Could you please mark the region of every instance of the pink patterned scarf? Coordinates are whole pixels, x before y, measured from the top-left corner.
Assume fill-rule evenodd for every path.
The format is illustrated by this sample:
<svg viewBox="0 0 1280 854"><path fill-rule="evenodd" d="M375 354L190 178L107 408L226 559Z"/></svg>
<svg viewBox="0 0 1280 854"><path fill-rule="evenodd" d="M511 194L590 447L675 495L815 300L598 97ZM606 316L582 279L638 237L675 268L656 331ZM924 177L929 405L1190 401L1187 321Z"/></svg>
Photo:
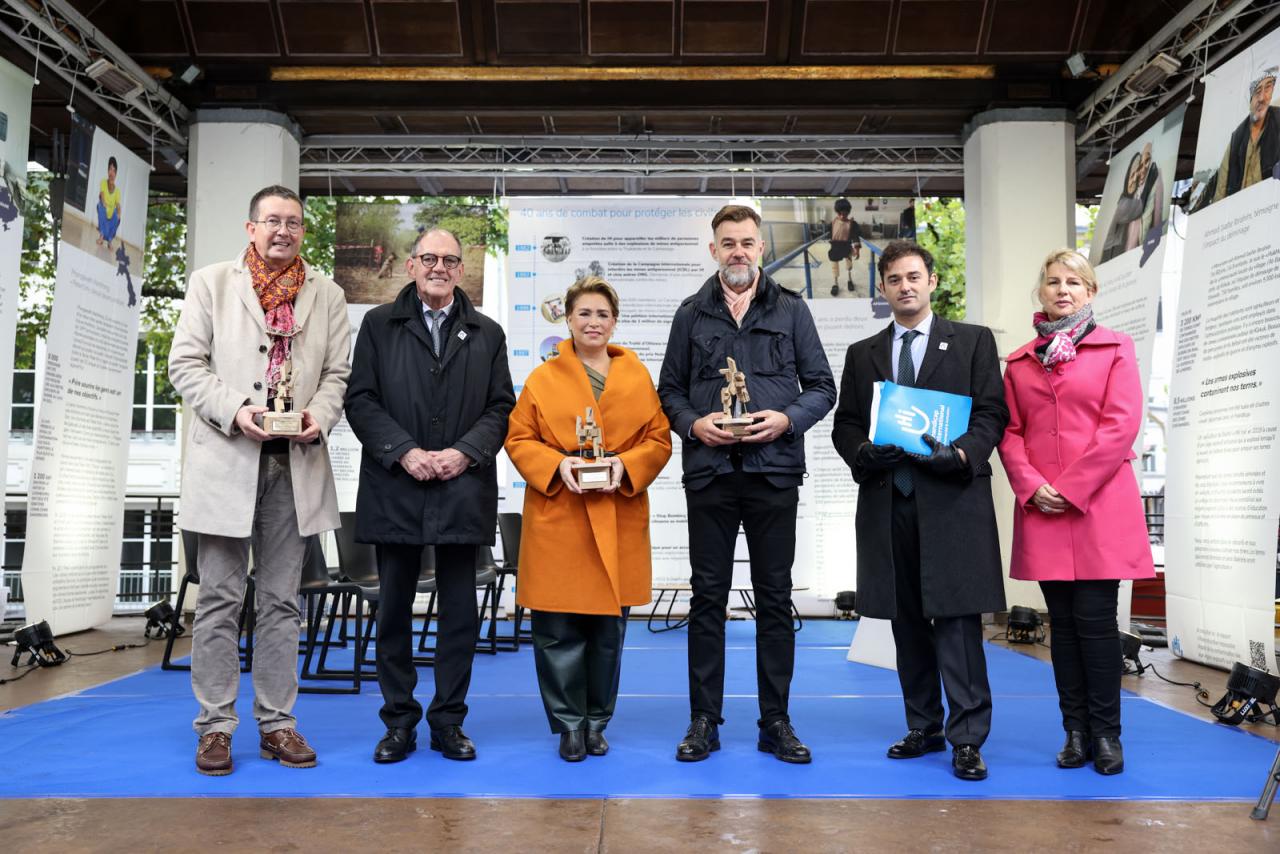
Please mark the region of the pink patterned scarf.
<svg viewBox="0 0 1280 854"><path fill-rule="evenodd" d="M741 326L744 317L757 291L758 277L756 281L748 288L740 293L734 291L721 281L722 291L726 305L737 325Z"/></svg>
<svg viewBox="0 0 1280 854"><path fill-rule="evenodd" d="M1056 365L1074 360L1077 355L1077 346L1081 339L1096 327L1091 304L1087 304L1074 314L1051 321L1045 312L1036 312L1033 317L1033 323L1038 334L1035 350L1046 370L1050 370Z"/></svg>

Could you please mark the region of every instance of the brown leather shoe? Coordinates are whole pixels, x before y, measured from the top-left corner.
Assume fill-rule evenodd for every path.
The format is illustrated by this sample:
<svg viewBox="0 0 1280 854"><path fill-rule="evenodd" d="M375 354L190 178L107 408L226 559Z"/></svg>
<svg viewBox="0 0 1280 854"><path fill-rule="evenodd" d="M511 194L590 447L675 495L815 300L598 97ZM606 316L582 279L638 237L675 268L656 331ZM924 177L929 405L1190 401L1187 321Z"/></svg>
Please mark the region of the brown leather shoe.
<svg viewBox="0 0 1280 854"><path fill-rule="evenodd" d="M300 733L290 727L261 735L260 743L260 754L262 758L278 760L282 766L293 768L307 768L317 766L316 754Z"/></svg>
<svg viewBox="0 0 1280 854"><path fill-rule="evenodd" d="M230 774L233 769L231 750L231 735L224 732L210 732L200 738L196 755L196 768L199 773L210 776L224 776Z"/></svg>

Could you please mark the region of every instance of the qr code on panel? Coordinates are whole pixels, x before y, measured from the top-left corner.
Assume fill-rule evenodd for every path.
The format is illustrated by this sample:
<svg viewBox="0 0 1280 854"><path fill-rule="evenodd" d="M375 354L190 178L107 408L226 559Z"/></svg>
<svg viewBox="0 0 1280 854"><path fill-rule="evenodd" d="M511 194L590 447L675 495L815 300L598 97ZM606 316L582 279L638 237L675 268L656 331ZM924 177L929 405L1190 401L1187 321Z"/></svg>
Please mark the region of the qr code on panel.
<svg viewBox="0 0 1280 854"><path fill-rule="evenodd" d="M1257 669L1265 672L1269 670L1267 660L1265 643L1251 640L1248 640L1251 666Z"/></svg>

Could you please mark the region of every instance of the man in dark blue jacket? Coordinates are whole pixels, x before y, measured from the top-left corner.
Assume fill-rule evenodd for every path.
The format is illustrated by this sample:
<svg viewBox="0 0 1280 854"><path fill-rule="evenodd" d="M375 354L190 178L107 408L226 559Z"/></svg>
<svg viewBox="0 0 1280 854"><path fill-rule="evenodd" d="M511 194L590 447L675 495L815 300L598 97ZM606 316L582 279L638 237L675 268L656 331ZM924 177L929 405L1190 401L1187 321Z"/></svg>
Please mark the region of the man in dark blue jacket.
<svg viewBox="0 0 1280 854"><path fill-rule="evenodd" d="M713 217L711 252L720 269L676 311L660 377L659 394L673 430L683 439L683 465L688 511L692 597L690 604L688 655L692 722L675 755L679 761L700 761L719 748L718 730L723 702L725 620L739 524L746 533L756 607L759 749L790 763L809 763L811 753L795 734L788 717L788 695L794 664L791 592L799 486L805 473L803 434L829 412L836 400L834 380L811 315L803 300L771 280L758 266L764 249L757 212L747 206L727 205ZM753 423L742 438L715 425L722 417L720 393L726 382L721 372L730 356L745 375Z"/></svg>

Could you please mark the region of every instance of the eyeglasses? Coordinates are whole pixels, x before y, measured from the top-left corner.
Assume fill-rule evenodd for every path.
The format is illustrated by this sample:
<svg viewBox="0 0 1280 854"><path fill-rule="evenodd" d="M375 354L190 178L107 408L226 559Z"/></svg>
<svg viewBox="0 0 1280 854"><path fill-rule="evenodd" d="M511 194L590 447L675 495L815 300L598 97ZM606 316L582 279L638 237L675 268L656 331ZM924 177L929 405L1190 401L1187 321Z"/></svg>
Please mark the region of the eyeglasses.
<svg viewBox="0 0 1280 854"><path fill-rule="evenodd" d="M304 224L302 220L298 219L294 219L282 220L276 217L269 217L268 219L252 221L257 224L263 224L271 231L277 231L283 226L289 233L297 233L303 230Z"/></svg>
<svg viewBox="0 0 1280 854"><path fill-rule="evenodd" d="M455 255L448 255L440 256L430 253L425 253L420 255L415 256L422 265L428 269L433 269L437 264L442 262L446 270L455 270L462 262L462 258Z"/></svg>

